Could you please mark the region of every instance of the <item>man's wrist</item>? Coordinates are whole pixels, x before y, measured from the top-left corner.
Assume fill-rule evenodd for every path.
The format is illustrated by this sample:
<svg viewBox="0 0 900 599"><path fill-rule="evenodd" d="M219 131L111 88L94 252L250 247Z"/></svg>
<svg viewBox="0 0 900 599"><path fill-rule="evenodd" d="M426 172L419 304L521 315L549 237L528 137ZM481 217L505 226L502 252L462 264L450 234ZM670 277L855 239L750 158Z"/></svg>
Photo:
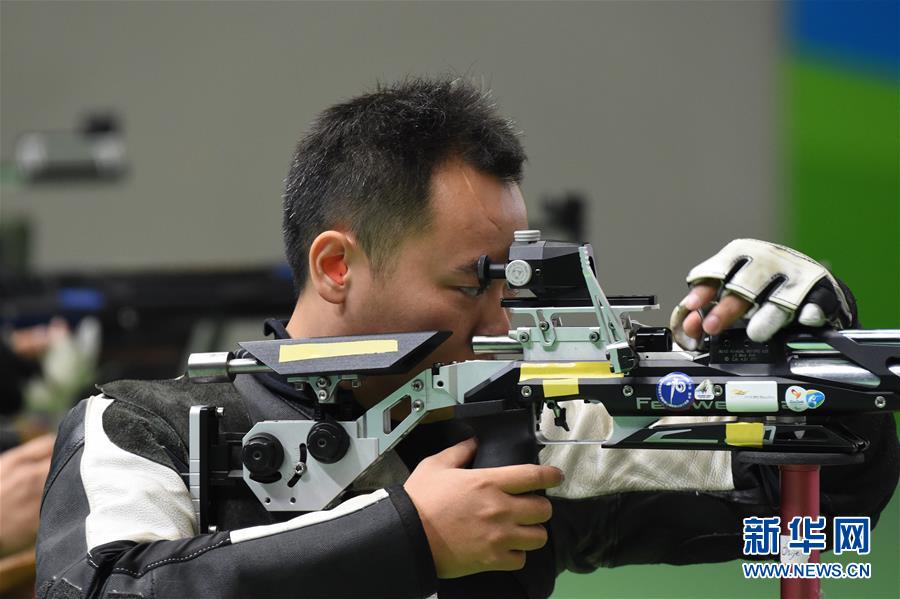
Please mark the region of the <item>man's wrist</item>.
<svg viewBox="0 0 900 599"><path fill-rule="evenodd" d="M415 557L415 567L422 596L427 596L432 594L436 591L438 582L436 570L427 537L416 507L402 485L396 485L386 489L391 500L400 518L411 544Z"/></svg>

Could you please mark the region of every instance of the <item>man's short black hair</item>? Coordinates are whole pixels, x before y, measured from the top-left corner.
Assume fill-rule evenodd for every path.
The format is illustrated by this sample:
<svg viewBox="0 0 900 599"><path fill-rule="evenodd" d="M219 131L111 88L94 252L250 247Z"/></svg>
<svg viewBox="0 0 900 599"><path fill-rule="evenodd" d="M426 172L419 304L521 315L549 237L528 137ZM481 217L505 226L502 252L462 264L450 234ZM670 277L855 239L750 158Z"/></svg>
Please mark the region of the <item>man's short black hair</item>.
<svg viewBox="0 0 900 599"><path fill-rule="evenodd" d="M500 117L489 93L462 79L411 78L391 85L379 85L374 91L329 108L318 117L298 145L285 185L283 227L286 254L298 293L303 291L308 275L308 256L311 243L320 232L340 226L354 233L377 273L385 273L391 251L409 233L426 231L430 223L430 188L433 171L448 159L460 159L483 172L507 182L520 182L525 154L512 121Z"/></svg>

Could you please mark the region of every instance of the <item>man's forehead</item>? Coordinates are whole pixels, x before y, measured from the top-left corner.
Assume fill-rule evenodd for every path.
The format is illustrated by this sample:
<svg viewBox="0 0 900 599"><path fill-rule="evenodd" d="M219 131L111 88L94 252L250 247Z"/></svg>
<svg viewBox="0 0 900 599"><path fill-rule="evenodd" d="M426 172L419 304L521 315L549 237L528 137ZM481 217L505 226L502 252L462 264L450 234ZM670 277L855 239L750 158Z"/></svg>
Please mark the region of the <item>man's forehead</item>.
<svg viewBox="0 0 900 599"><path fill-rule="evenodd" d="M432 218L430 235L434 243L440 247L444 258L452 262L454 270L469 267L482 253L496 258L508 248L516 229L528 227L524 202L517 184L504 182L463 163L451 163L437 170L434 177L431 202Z"/></svg>

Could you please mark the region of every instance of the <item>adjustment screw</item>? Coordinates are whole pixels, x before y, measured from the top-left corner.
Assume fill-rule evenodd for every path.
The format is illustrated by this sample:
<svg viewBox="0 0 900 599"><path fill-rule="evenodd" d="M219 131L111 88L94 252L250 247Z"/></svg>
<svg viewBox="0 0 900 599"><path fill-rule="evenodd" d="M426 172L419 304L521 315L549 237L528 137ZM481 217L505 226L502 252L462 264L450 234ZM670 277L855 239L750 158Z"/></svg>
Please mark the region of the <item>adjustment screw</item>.
<svg viewBox="0 0 900 599"><path fill-rule="evenodd" d="M326 377L320 377L316 380L316 384L319 388L323 388L327 386L329 381Z"/></svg>
<svg viewBox="0 0 900 599"><path fill-rule="evenodd" d="M518 334L518 340L522 343L526 343L530 341L530 335L527 331L523 331Z"/></svg>
<svg viewBox="0 0 900 599"><path fill-rule="evenodd" d="M417 411L421 411L424 407L424 402L420 400L415 400L412 405L414 410Z"/></svg>
<svg viewBox="0 0 900 599"><path fill-rule="evenodd" d="M514 233L514 241L519 242L535 242L540 241L541 237L541 231L536 229L527 229L523 230L516 230Z"/></svg>
<svg viewBox="0 0 900 599"><path fill-rule="evenodd" d="M412 382L411 387L414 391L418 391L417 392L422 390L424 386L421 380L417 379Z"/></svg>
<svg viewBox="0 0 900 599"><path fill-rule="evenodd" d="M521 393L522 397L528 398L532 395L532 391L531 387L526 385L521 388Z"/></svg>
<svg viewBox="0 0 900 599"><path fill-rule="evenodd" d="M323 401L327 399L328 395L327 391L323 389L320 389L317 393L317 397L319 400L323 400Z"/></svg>
<svg viewBox="0 0 900 599"><path fill-rule="evenodd" d="M876 407L880 409L885 407L886 405L886 401L884 397L882 396L877 396L874 402Z"/></svg>
<svg viewBox="0 0 900 599"><path fill-rule="evenodd" d="M549 323L545 321L541 321L539 325L539 327L541 330L546 332L550 328L550 324Z"/></svg>
<svg viewBox="0 0 900 599"><path fill-rule="evenodd" d="M721 385L714 385L714 395L717 397L722 395L723 391Z"/></svg>
<svg viewBox="0 0 900 599"><path fill-rule="evenodd" d="M508 263L505 268L505 275L509 284L514 287L524 287L532 280L533 274L531 266L525 261L516 259Z"/></svg>
<svg viewBox="0 0 900 599"><path fill-rule="evenodd" d="M625 385L622 390L624 396L626 397L630 397L633 395L634 391L633 387L629 385Z"/></svg>
<svg viewBox="0 0 900 599"><path fill-rule="evenodd" d="M592 342L596 342L600 340L600 334L596 331L591 331L589 335L589 340Z"/></svg>

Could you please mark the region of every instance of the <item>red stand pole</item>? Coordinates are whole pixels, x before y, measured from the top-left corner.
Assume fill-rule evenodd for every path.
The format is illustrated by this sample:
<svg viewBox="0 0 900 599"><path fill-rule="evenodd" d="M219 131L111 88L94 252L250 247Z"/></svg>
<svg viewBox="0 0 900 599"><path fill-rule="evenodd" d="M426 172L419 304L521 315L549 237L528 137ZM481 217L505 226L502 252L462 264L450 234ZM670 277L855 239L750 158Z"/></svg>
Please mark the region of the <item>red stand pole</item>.
<svg viewBox="0 0 900 599"><path fill-rule="evenodd" d="M781 506L781 533L783 537L789 535L788 523L796 516L818 518L820 509L820 465L800 465L782 464L780 468ZM780 583L781 599L820 599L820 581L816 578L781 578ZM809 555L808 563L819 563L820 559L819 552L814 550Z"/></svg>

